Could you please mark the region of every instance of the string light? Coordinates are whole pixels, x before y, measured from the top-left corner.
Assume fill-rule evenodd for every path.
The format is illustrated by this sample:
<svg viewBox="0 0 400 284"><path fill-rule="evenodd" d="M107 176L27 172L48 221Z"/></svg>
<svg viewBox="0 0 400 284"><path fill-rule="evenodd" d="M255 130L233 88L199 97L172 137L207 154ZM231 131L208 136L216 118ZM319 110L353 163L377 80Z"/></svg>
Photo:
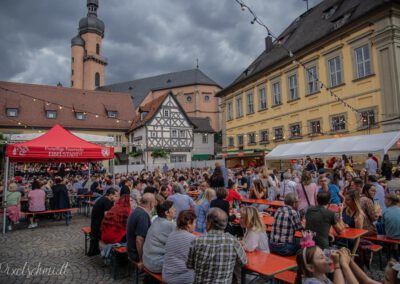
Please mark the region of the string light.
<svg viewBox="0 0 400 284"><path fill-rule="evenodd" d="M243 0L235 0L240 6L242 11L246 10L246 8L253 17L253 21L252 19L251 24L258 23L258 24L266 29L268 33L268 37L269 37L273 38L276 42L278 44L283 48L285 49L288 54L290 58L294 57L293 53L289 48L285 46L279 38L272 33L268 26L264 24L261 20L250 7L243 2ZM316 75L309 71L306 66L302 63L300 62L296 62L307 71L308 75L311 75L314 80L321 85L321 89L325 89L326 91L330 92L331 96L334 96L338 102L339 101L344 102L344 100L339 97L339 96L335 94L327 87L325 85L320 79L316 77ZM359 114L359 111L353 107L348 104L345 106L357 114Z"/></svg>

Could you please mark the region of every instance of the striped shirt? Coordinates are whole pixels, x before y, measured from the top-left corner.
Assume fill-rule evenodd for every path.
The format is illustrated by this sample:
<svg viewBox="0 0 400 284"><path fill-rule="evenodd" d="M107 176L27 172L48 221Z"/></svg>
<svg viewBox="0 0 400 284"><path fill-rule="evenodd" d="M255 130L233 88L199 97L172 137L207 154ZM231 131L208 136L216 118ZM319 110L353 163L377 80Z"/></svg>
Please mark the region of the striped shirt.
<svg viewBox="0 0 400 284"><path fill-rule="evenodd" d="M221 283L228 284L232 283L233 272L236 261L243 265L247 264L247 257L245 252L238 240L234 236L219 230L209 230L205 236L201 236L193 241L193 246L190 248L187 263L188 268L194 269L195 273L194 284L199 283L205 284L208 283L217 284Z"/></svg>
<svg viewBox="0 0 400 284"><path fill-rule="evenodd" d="M299 213L290 206L285 205L277 210L274 220L271 235L271 242L276 244L283 243L294 243L295 239L294 237L295 231L302 229L301 221Z"/></svg>
<svg viewBox="0 0 400 284"><path fill-rule="evenodd" d="M162 271L163 281L168 284L181 283L179 284L193 283L194 275L194 271L187 268L186 263L190 247L192 242L196 237L192 234L187 231L178 229L170 234L166 243L164 261Z"/></svg>

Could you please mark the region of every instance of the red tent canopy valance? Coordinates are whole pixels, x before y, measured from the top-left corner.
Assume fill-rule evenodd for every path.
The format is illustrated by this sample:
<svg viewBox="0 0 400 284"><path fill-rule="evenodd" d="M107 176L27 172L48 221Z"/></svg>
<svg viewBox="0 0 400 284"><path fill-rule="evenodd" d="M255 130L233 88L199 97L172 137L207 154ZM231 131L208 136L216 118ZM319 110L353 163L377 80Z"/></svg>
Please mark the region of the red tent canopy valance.
<svg viewBox="0 0 400 284"><path fill-rule="evenodd" d="M6 156L9 157L10 161L33 162L59 161L72 162L84 162L114 159L114 148L112 147L103 146L88 142L76 136L58 124L57 124L47 132L39 137L29 141L7 145Z"/></svg>

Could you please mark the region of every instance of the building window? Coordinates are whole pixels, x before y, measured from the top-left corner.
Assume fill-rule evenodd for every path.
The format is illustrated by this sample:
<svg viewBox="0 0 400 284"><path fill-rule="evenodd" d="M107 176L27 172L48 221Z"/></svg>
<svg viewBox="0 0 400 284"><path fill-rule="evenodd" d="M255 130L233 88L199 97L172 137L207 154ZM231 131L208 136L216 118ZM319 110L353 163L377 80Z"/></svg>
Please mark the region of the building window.
<svg viewBox="0 0 400 284"><path fill-rule="evenodd" d="M248 143L249 145L254 144L256 144L256 136L254 132L253 133L249 133L248 136Z"/></svg>
<svg viewBox="0 0 400 284"><path fill-rule="evenodd" d="M274 140L276 141L283 140L284 138L283 131L283 127L276 127L278 128L274 128Z"/></svg>
<svg viewBox="0 0 400 284"><path fill-rule="evenodd" d="M188 100L186 101L190 103L192 101L192 97L191 96L187 96L186 100Z"/></svg>
<svg viewBox="0 0 400 284"><path fill-rule="evenodd" d="M173 138L177 138L178 137L178 133L177 130L173 129L172 131L171 129L171 137Z"/></svg>
<svg viewBox="0 0 400 284"><path fill-rule="evenodd" d="M169 110L168 109L164 109L163 113L164 117L169 117Z"/></svg>
<svg viewBox="0 0 400 284"><path fill-rule="evenodd" d="M18 109L16 108L7 108L6 111L6 115L9 117L14 117L18 116Z"/></svg>
<svg viewBox="0 0 400 284"><path fill-rule="evenodd" d="M332 132L333 131L341 131L346 130L346 118L344 114L340 115L338 115L331 117Z"/></svg>
<svg viewBox="0 0 400 284"><path fill-rule="evenodd" d="M243 109L242 100L242 96L239 96L236 100L237 112L237 116L238 118L243 116Z"/></svg>
<svg viewBox="0 0 400 284"><path fill-rule="evenodd" d="M81 120L85 120L86 118L86 113L82 112L75 112L75 115L76 119Z"/></svg>
<svg viewBox="0 0 400 284"><path fill-rule="evenodd" d="M187 161L186 156L187 155L173 155L173 153L170 157L171 164L172 163L180 163L185 162Z"/></svg>
<svg viewBox="0 0 400 284"><path fill-rule="evenodd" d="M210 96L209 95L205 95L204 97L204 101L207 102L211 101L210 100Z"/></svg>
<svg viewBox="0 0 400 284"><path fill-rule="evenodd" d="M260 143L268 143L268 130L261 130L260 133Z"/></svg>
<svg viewBox="0 0 400 284"><path fill-rule="evenodd" d="M95 87L100 87L100 75L97 71L95 74Z"/></svg>
<svg viewBox="0 0 400 284"><path fill-rule="evenodd" d="M117 118L118 114L117 111L107 111L107 117L110 118Z"/></svg>
<svg viewBox="0 0 400 284"><path fill-rule="evenodd" d="M179 130L179 138L185 138L186 136L186 130Z"/></svg>
<svg viewBox="0 0 400 284"><path fill-rule="evenodd" d="M251 90L248 94L247 92L247 114L253 114L254 112L254 100L253 93Z"/></svg>
<svg viewBox="0 0 400 284"><path fill-rule="evenodd" d="M71 81L71 87L75 86L74 85L74 81L72 79Z"/></svg>
<svg viewBox="0 0 400 284"><path fill-rule="evenodd" d="M71 69L71 76L75 75L74 74L74 69Z"/></svg>
<svg viewBox="0 0 400 284"><path fill-rule="evenodd" d="M267 103L266 90L264 86L258 88L259 105L259 110L265 110L267 107Z"/></svg>
<svg viewBox="0 0 400 284"><path fill-rule="evenodd" d="M96 44L96 54L99 55L100 53L100 45L98 44Z"/></svg>
<svg viewBox="0 0 400 284"><path fill-rule="evenodd" d="M290 138L297 138L301 137L301 127L299 123L295 123L297 124L293 124L289 126L290 134Z"/></svg>
<svg viewBox="0 0 400 284"><path fill-rule="evenodd" d="M74 63L74 57L72 57L71 60L72 63Z"/></svg>
<svg viewBox="0 0 400 284"><path fill-rule="evenodd" d="M314 121L310 121L310 126L309 133L312 134L320 134L321 132L321 121L319 120L312 120Z"/></svg>
<svg viewBox="0 0 400 284"><path fill-rule="evenodd" d="M306 70L307 86L307 94L312 94L318 91L318 81L317 68L318 67L315 66L311 67Z"/></svg>
<svg viewBox="0 0 400 284"><path fill-rule="evenodd" d="M288 77L289 95L289 101L294 100L298 98L297 83L297 76L298 75L294 74Z"/></svg>
<svg viewBox="0 0 400 284"><path fill-rule="evenodd" d="M333 87L337 86L341 84L342 84L342 73L340 57L338 56L328 60L329 74L330 82L330 86Z"/></svg>
<svg viewBox="0 0 400 284"><path fill-rule="evenodd" d="M118 146L122 145L122 135L115 135L115 142L117 146Z"/></svg>
<svg viewBox="0 0 400 284"><path fill-rule="evenodd" d="M155 131L151 131L151 136L152 138L156 138L157 136L157 132Z"/></svg>
<svg viewBox="0 0 400 284"><path fill-rule="evenodd" d="M202 143L204 144L208 144L208 134L203 134L202 137Z"/></svg>
<svg viewBox="0 0 400 284"><path fill-rule="evenodd" d="M227 102L227 119L228 121L233 119L233 108L232 101L228 101L230 102Z"/></svg>
<svg viewBox="0 0 400 284"><path fill-rule="evenodd" d="M228 146L230 147L234 147L234 138L233 137L229 137L228 140Z"/></svg>
<svg viewBox="0 0 400 284"><path fill-rule="evenodd" d="M239 147L244 145L244 139L243 135L238 135L237 139L238 137L238 145Z"/></svg>
<svg viewBox="0 0 400 284"><path fill-rule="evenodd" d="M274 105L278 105L281 104L281 93L280 82L276 82L272 84L273 96L273 101Z"/></svg>
<svg viewBox="0 0 400 284"><path fill-rule="evenodd" d="M355 52L356 66L357 74L357 78L361 78L366 76L371 75L371 60L369 46L368 44L365 45L355 49L354 52Z"/></svg>
<svg viewBox="0 0 400 284"><path fill-rule="evenodd" d="M375 117L375 113L373 109L368 109L370 110L361 111L361 124L363 128L368 128L374 126L375 126L376 122Z"/></svg>
<svg viewBox="0 0 400 284"><path fill-rule="evenodd" d="M49 119L56 119L57 117L57 111L53 110L47 110L46 113L46 117Z"/></svg>

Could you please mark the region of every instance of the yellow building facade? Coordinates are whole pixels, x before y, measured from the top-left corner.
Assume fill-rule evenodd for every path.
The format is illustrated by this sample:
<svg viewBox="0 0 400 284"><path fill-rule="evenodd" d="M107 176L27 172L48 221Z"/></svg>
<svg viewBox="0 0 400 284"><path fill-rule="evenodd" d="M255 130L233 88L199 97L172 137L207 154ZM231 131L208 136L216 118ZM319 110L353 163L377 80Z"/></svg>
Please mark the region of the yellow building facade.
<svg viewBox="0 0 400 284"><path fill-rule="evenodd" d="M400 66L399 55L399 42L384 35L390 28L392 33L399 33L399 26L393 28L392 23L399 23L399 16L394 16L390 11L399 11L395 4L381 7L373 13L367 13L365 18L354 20L306 46L294 52L292 58L288 55L263 69L256 70L259 65L268 63L282 47L278 42L268 44L272 50L267 50L255 60L236 81L217 95L223 98L223 148L226 156L235 159L235 155L229 154L238 152L239 156L230 166L237 163L241 159L241 165L248 165L257 150L267 148L272 149L280 144L353 135L369 134L400 129L398 119L390 120L399 115L399 91L398 86ZM280 41L296 48L296 42L290 43L291 37L301 36L302 28L310 21L309 17L324 17L326 13L330 13L329 8L316 6L314 10L299 17L287 30L279 37ZM386 54L385 49L392 49L392 54ZM390 56L394 56L394 60L388 64ZM333 1L323 1L319 6L325 4ZM346 106L351 105L357 112ZM341 9L332 5L331 9ZM245 160L246 152L250 158ZM338 100L335 95L343 100ZM337 23L333 22L334 28Z"/></svg>

